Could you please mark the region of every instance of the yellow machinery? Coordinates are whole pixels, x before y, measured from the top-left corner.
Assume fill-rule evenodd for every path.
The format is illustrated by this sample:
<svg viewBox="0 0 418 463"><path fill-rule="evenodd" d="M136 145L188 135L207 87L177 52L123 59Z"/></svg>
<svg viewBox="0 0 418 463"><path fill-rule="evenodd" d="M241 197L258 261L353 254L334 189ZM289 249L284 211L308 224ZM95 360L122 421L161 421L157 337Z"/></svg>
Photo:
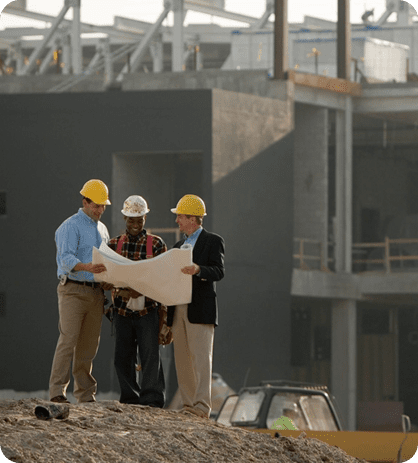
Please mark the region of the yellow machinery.
<svg viewBox="0 0 418 463"><path fill-rule="evenodd" d="M342 449L349 455L372 462L398 462L410 460L417 451L418 445L418 433L409 433L408 417L404 416L403 428L405 432L344 431L338 415L335 401L325 386L315 385L282 381L266 381L255 387L242 388L238 394L230 395L225 401L215 421L228 425L243 427L247 429L270 434L274 437L281 436L287 436L298 437L303 430L308 438L315 438ZM279 425L284 420L291 420L292 426L295 430L285 429L286 425Z"/></svg>

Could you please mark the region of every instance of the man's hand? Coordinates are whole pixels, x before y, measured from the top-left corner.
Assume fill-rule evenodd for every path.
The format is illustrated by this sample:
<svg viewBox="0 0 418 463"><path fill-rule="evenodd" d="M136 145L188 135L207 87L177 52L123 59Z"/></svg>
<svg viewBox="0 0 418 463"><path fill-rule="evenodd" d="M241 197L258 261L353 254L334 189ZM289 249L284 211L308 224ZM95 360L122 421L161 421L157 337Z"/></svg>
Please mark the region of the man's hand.
<svg viewBox="0 0 418 463"><path fill-rule="evenodd" d="M196 264L193 263L191 266L187 266L181 269L182 273L190 275L195 275L199 273L200 271L200 267Z"/></svg>
<svg viewBox="0 0 418 463"><path fill-rule="evenodd" d="M105 282L103 282L102 281L101 286L105 291L112 290L114 288L113 284Z"/></svg>
<svg viewBox="0 0 418 463"><path fill-rule="evenodd" d="M72 269L75 271L85 271L96 274L104 272L107 270L104 264L92 264L92 262L86 264L80 263L79 263Z"/></svg>

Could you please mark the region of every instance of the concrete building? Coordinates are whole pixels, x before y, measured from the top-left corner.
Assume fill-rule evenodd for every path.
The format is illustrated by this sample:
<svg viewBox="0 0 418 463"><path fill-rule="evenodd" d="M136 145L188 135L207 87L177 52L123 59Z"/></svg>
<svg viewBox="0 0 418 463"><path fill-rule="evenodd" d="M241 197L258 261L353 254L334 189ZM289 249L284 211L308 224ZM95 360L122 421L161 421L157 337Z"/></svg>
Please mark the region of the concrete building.
<svg viewBox="0 0 418 463"><path fill-rule="evenodd" d="M113 236L121 229L119 206L128 194L141 193L150 201L149 229L157 230L174 226L168 211L181 195L193 191L205 198L210 212L204 225L226 237L227 277L218 286L222 320L216 332L214 369L234 388L272 378L326 383L338 400L347 429L364 428L374 402L385 415L407 413L418 426L418 407L415 390L418 320L418 277L416 271L418 234L416 194L418 127L418 84L410 80L404 82L358 83L289 70L286 81L269 78L268 69L238 70L205 69L205 57L202 70L185 72L126 72L118 82L123 63L113 62L114 79L109 84L108 74L75 74L5 75L0 78L0 97L7 112L2 135L4 168L0 170L1 234L0 294L1 342L12 347L1 360L0 390L34 391L46 388L56 337L55 259L53 237L54 229L78 207L80 185L89 178L99 177L109 184L113 204L103 217ZM104 334L95 370L103 391L117 389L111 362L112 342L104 321ZM227 49L213 40L213 62L226 63ZM174 370L169 352L165 352L166 372ZM167 244L173 244L174 234L164 234Z"/></svg>

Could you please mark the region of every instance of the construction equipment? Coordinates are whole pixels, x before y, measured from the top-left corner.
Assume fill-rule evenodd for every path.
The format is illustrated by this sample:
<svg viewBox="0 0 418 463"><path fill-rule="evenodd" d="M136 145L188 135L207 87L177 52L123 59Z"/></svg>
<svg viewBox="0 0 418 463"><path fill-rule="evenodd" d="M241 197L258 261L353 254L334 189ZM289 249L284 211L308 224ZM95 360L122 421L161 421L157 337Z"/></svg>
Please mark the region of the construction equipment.
<svg viewBox="0 0 418 463"><path fill-rule="evenodd" d="M404 425L404 432L344 431L342 423L338 413L337 403L330 393L326 386L288 381L263 381L259 386L242 388L238 394L231 395L226 398L215 420L227 426L237 426L250 430L271 434L272 437L299 437L302 430L308 438L315 438L340 448L349 455L375 463L408 461L416 453L418 446L418 433L409 433L409 429ZM295 430L284 429L285 425L280 425L290 419ZM409 421L403 418L403 422Z"/></svg>

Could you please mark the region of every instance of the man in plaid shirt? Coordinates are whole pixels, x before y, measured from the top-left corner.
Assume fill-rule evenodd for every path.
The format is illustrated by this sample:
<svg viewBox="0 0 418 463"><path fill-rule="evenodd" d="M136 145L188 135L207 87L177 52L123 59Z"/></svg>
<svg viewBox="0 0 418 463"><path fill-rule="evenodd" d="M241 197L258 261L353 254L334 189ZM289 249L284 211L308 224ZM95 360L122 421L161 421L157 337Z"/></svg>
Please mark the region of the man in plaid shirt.
<svg viewBox="0 0 418 463"><path fill-rule="evenodd" d="M159 332L159 309L161 304L144 296L131 288L113 289L113 320L115 328L115 352L114 363L121 389L120 402L125 403L145 405L162 408L165 403L165 383L158 342ZM144 227L146 215L149 211L146 201L140 196L131 196L125 200L122 212L126 223L126 232L110 240L108 244L110 248L128 259L135 261L147 258L147 241L149 257L154 257L168 250L166 245L160 237L153 235L148 235ZM142 382L138 384L136 371L137 353L139 353L142 372Z"/></svg>

